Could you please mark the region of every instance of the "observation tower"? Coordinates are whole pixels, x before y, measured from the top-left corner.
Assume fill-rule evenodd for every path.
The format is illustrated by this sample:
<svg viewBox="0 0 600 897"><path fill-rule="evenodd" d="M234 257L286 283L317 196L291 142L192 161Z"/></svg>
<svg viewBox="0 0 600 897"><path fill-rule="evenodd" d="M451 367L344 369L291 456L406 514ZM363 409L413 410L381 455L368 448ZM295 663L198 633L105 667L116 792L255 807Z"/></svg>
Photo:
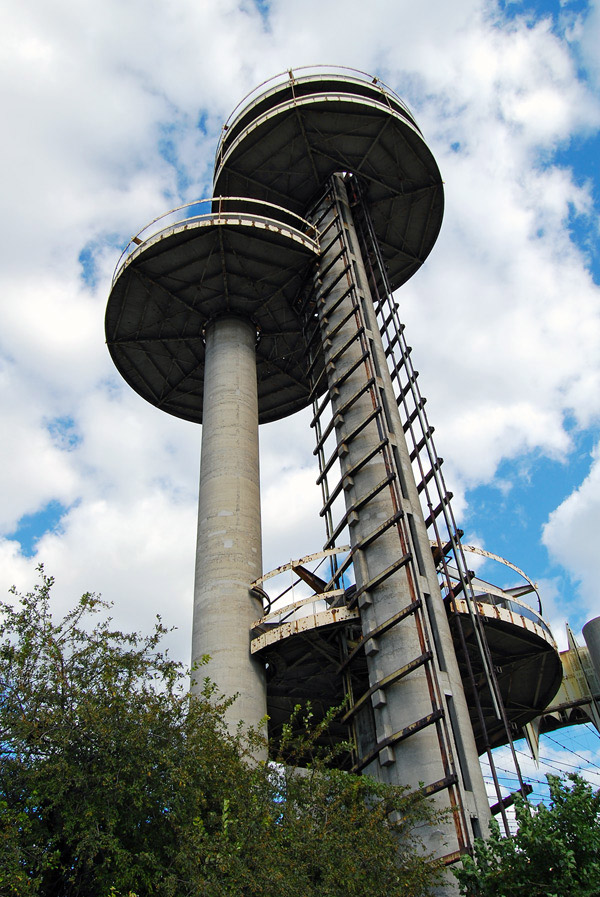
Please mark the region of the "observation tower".
<svg viewBox="0 0 600 897"><path fill-rule="evenodd" d="M344 768L424 791L449 813L447 821L429 833L430 847L450 864L486 829L490 811L477 755L511 739L506 703L514 677L503 688L495 672L507 630L521 632L523 658L556 651L533 618L526 624L518 609L519 598L478 585L468 569L418 383L393 293L421 267L435 243L443 217L443 190L439 170L409 109L377 79L355 71L312 68L290 71L262 85L239 105L224 127L216 155L213 199L188 205L153 222L130 243L116 268L106 314L106 340L115 365L132 388L158 408L203 426L192 647L192 660L211 655L207 673L224 693L240 695L229 710L230 724L258 725L268 713L270 734L276 735L299 701L310 699L316 716L345 699L347 706L327 737L351 742L353 748L338 760ZM311 404L326 538L322 551L279 568L296 576L296 600L269 595L261 565L258 424L283 418ZM540 703L557 685L558 669L549 659L535 691ZM497 633L494 657L487 642L486 626Z"/></svg>

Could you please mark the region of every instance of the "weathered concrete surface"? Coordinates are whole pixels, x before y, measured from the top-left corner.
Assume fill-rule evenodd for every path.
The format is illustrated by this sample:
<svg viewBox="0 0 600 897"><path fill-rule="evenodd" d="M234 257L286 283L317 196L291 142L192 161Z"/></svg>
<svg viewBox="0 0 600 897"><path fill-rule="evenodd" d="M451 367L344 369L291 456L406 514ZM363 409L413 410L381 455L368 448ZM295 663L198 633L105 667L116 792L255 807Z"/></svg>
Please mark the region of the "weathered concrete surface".
<svg viewBox="0 0 600 897"><path fill-rule="evenodd" d="M247 726L256 726L266 714L266 687L264 666L250 655L250 630L252 622L262 614L262 607L249 595L249 584L262 573L261 525L259 479L257 380L255 354L256 330L251 322L235 317L223 317L213 322L206 332L206 357L204 379L204 402L192 647L192 663L209 654L211 660L197 672L195 690L207 674L227 696L239 695L226 716L232 730L240 720Z"/></svg>
<svg viewBox="0 0 600 897"><path fill-rule="evenodd" d="M387 432L394 448L395 466L402 484L394 499L389 488L384 488L361 509L349 531L351 544L355 547L399 508L406 514L400 528L392 527L358 554L354 563L358 590L408 551L412 537L406 523L410 514L420 562L403 567L371 591L368 601L359 601L364 636L420 597L425 601L424 616L429 633L424 637L435 654L435 675L423 665L388 688L376 692L372 699L377 742L381 742L432 713L432 703L444 711L444 719L423 729L392 748L385 748L365 771L384 781L415 787L440 780L449 773L441 752L446 750L457 773L468 838L473 836L469 816L475 817L484 832L489 818L488 804L451 637L441 597L410 460L375 317L373 306L342 179L336 177L338 199L343 205L344 233L349 234L348 251L357 288L374 370L361 365L342 382L332 399L333 411L348 406L337 419L338 445L345 442L347 451L341 455L342 475L351 470ZM348 288L348 278L340 275L346 262L342 257L326 273L320 286L322 293L336 283L319 310L327 360L336 356L341 346L348 345L333 367L328 367L330 383L355 366L362 352L359 340L351 341L359 323L353 315L347 321L349 297L336 307L337 298ZM371 687L420 655L424 647L416 618L412 615L366 646ZM381 454L377 454L348 480L344 493L348 510L390 473ZM462 847L451 819L438 830L427 831L429 846L438 853L449 853ZM363 428L353 440L345 440L345 434L351 433L373 412L373 394L366 392L351 401L369 375L376 378L378 400L383 404L383 414ZM435 797L438 806L448 806L448 792L444 790ZM430 630L433 626L437 633L437 646ZM450 718L450 705L457 724Z"/></svg>

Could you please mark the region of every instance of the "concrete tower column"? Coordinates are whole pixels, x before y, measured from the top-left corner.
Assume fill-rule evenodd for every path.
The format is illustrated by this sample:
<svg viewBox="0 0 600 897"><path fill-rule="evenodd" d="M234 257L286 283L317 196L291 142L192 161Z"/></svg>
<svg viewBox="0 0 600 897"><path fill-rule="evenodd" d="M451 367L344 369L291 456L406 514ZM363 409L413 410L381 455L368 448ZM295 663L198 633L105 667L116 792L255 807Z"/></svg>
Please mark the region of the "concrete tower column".
<svg viewBox="0 0 600 897"><path fill-rule="evenodd" d="M215 682L220 692L228 696L239 694L227 717L232 730L241 719L246 726L255 726L266 714L266 684L263 664L250 656L250 626L262 613L262 608L249 592L249 584L262 574L262 560L259 473L257 376L255 351L256 329L250 321L231 316L218 318L208 326L206 336L200 485L192 647L192 663L210 654L210 662L198 671L193 689L198 691L206 674Z"/></svg>

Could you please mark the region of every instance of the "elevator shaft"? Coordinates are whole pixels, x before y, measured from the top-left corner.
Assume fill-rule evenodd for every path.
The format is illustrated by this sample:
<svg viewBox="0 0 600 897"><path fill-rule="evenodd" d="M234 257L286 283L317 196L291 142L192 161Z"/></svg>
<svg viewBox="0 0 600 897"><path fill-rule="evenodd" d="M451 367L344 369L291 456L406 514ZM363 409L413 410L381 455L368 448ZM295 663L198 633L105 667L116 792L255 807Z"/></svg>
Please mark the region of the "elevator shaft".
<svg viewBox="0 0 600 897"><path fill-rule="evenodd" d="M450 855L465 849L473 834L467 827L467 815L475 820L474 832L487 817L487 800L469 724L464 738L459 721L469 718L410 461L343 176L332 176L326 194L311 215L321 234L322 245L314 292L325 359L327 393L314 420L324 481L331 482L338 468L339 482L324 491L323 515L328 521L328 548L339 540L351 542L352 565L356 581L352 601L359 608L363 635L360 646L367 656L370 688L364 696L354 696L355 704L345 716L353 723L356 741L356 771L363 770L386 782L416 786L423 781L440 806L450 810L447 837L453 846ZM324 451L326 443L334 440L335 450Z"/></svg>

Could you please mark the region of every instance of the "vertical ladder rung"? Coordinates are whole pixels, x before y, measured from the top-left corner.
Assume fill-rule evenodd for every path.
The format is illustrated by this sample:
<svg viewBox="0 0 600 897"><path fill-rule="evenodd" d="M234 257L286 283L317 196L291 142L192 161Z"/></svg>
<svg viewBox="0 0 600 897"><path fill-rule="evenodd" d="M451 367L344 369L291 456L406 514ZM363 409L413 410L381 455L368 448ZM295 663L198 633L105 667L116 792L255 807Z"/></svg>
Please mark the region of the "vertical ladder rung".
<svg viewBox="0 0 600 897"><path fill-rule="evenodd" d="M435 431L435 427L429 427L426 431L423 436L415 446L410 454L410 458L411 462L413 462L432 436Z"/></svg>
<svg viewBox="0 0 600 897"><path fill-rule="evenodd" d="M427 400L425 398L421 398L417 403L415 408L409 415L403 425L403 429L405 433L411 428L413 423L418 419L425 405Z"/></svg>
<svg viewBox="0 0 600 897"><path fill-rule="evenodd" d="M436 473L440 470L443 463L443 458L438 458L428 472L424 476L417 486L417 492L420 494L426 487L430 481L434 478Z"/></svg>
<svg viewBox="0 0 600 897"><path fill-rule="evenodd" d="M426 528L430 528L429 527L439 515L445 507L447 507L453 496L454 493L448 492L442 499L439 505L433 510L425 521Z"/></svg>

